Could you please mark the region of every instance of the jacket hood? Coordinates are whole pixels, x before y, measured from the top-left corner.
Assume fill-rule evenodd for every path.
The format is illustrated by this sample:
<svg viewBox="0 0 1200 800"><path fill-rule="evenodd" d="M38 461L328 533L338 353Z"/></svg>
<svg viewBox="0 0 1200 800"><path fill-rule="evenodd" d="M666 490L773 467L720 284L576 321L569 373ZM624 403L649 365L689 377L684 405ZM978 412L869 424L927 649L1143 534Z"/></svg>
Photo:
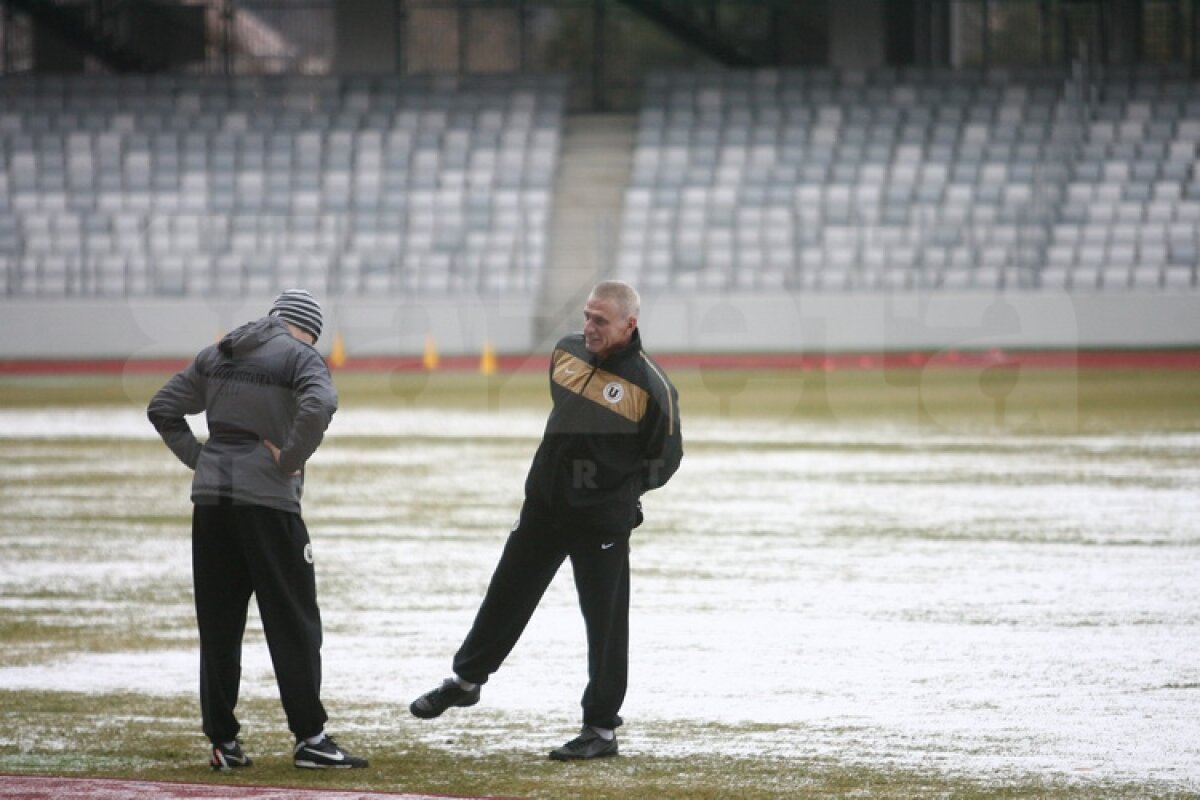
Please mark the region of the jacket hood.
<svg viewBox="0 0 1200 800"><path fill-rule="evenodd" d="M281 335L289 335L285 324L277 319L269 317L264 317L244 324L225 335L218 343L218 348L222 353L235 356L239 354L252 351L268 341Z"/></svg>

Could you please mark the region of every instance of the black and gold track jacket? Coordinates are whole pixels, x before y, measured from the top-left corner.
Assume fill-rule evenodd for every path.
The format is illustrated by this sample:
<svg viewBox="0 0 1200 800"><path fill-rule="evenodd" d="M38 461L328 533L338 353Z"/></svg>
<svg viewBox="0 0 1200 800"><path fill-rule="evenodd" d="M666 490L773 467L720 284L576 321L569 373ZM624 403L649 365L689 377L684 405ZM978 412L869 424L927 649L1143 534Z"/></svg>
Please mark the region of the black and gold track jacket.
<svg viewBox="0 0 1200 800"><path fill-rule="evenodd" d="M603 533L633 529L639 522L639 499L644 492L663 486L677 470L683 455L677 392L664 372L642 349L640 334L636 329L629 344L601 361L587 350L581 333L569 335L560 340L553 353L549 373L553 405L543 439L533 459L526 483L526 498L549 510L559 522L584 531Z"/></svg>

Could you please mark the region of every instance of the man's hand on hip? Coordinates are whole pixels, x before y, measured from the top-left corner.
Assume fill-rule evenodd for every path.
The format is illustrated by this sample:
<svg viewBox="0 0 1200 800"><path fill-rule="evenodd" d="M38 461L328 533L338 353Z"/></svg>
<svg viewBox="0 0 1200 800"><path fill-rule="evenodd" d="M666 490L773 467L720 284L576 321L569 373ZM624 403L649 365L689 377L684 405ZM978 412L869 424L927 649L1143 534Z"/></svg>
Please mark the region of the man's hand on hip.
<svg viewBox="0 0 1200 800"><path fill-rule="evenodd" d="M268 450L270 451L275 462L278 466L280 462L280 449L273 443L269 440L263 439L263 443ZM301 470L296 470L289 474L293 477L301 476Z"/></svg>

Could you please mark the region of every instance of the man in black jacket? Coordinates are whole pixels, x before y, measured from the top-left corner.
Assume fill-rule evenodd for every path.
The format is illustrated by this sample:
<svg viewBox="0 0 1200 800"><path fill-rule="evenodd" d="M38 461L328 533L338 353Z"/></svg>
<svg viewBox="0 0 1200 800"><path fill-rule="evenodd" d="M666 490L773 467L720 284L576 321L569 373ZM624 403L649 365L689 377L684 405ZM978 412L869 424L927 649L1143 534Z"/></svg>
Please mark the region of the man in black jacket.
<svg viewBox="0 0 1200 800"><path fill-rule="evenodd" d="M204 731L212 743L210 765L218 770L252 765L236 738L240 728L235 712L239 692L242 642L250 596L255 593L290 730L297 737L292 762L301 769L367 767L367 761L347 753L323 732L327 717L320 698L322 625L317 601L311 542L300 512L304 465L319 445L338 403L328 368L313 346L321 333L323 311L306 290L286 290L276 299L268 316L241 326L204 350L155 394L148 407L148 417L171 451L194 472L191 496L194 505L192 529L194 591L201 650L200 693ZM210 438L201 446L184 416L206 412Z"/></svg>
<svg viewBox="0 0 1200 800"><path fill-rule="evenodd" d="M584 726L579 736L549 754L558 761L617 755L616 730L627 685L630 533L641 521L640 495L665 484L677 470L682 456L677 392L660 367L643 351L637 326L640 302L636 291L625 283L610 281L596 285L584 306L584 332L562 338L553 354L550 369L552 408L543 439L533 459L525 485L525 501L471 629L453 661L454 675L410 704L413 715L433 719L452 706L472 706L480 699L480 687L500 666L514 646L564 559L570 558L587 633L589 681L582 700Z"/></svg>

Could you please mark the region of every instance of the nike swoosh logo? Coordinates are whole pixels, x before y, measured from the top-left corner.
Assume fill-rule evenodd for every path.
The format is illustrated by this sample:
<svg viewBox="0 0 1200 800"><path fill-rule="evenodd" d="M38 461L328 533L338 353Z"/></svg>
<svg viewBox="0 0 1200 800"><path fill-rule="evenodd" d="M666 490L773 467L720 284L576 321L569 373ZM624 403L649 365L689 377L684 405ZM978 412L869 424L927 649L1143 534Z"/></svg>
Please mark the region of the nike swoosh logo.
<svg viewBox="0 0 1200 800"><path fill-rule="evenodd" d="M610 543L605 543L601 545L601 549L603 550L607 550L611 548L615 545L615 542L608 542Z"/></svg>
<svg viewBox="0 0 1200 800"><path fill-rule="evenodd" d="M223 767L228 766L245 766L249 761L249 757L245 755L240 756L230 753L218 750L214 752L214 764L218 764Z"/></svg>
<svg viewBox="0 0 1200 800"><path fill-rule="evenodd" d="M328 753L316 750L306 746L304 750L319 757L329 760L336 761L345 761L345 754L341 752Z"/></svg>

